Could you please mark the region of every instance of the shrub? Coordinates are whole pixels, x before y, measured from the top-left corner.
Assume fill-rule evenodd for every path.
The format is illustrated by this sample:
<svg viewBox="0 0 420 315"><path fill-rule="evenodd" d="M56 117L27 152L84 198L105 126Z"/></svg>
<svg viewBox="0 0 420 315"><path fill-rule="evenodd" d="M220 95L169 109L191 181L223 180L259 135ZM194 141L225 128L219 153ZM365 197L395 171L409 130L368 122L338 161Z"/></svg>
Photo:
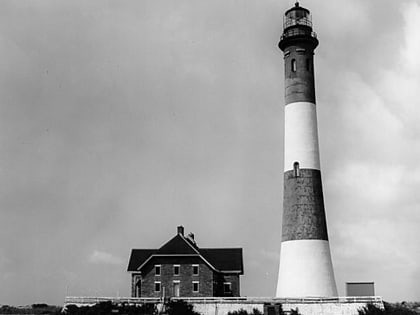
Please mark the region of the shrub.
<svg viewBox="0 0 420 315"><path fill-rule="evenodd" d="M252 312L253 313L248 313L246 310L242 309L235 311L228 312L227 315L263 315L263 313L257 309L255 307ZM290 315L300 315L300 314L296 308L296 310L292 310L288 313L285 313L282 308L282 306L281 304L277 304L278 306L278 314L281 315L289 314Z"/></svg>
<svg viewBox="0 0 420 315"><path fill-rule="evenodd" d="M368 304L368 305L359 310L358 309L358 314L361 315L378 315L385 314L385 311L379 308L374 305L370 304Z"/></svg>
<svg viewBox="0 0 420 315"><path fill-rule="evenodd" d="M252 312L253 313L248 313L246 310L242 309L235 311L228 312L227 315L263 315L263 313L262 312L255 308L254 308Z"/></svg>
<svg viewBox="0 0 420 315"><path fill-rule="evenodd" d="M384 309L381 309L375 306L376 305L369 304L358 311L358 315L416 315L417 313L400 304L393 305L388 303L384 302Z"/></svg>
<svg viewBox="0 0 420 315"><path fill-rule="evenodd" d="M109 301L99 303L92 306L83 306L79 307L75 305L67 305L66 310L66 314L71 315L114 315L118 314L131 315L152 315L157 313L156 309L156 305L151 303L150 304L136 305L136 306L124 304L122 305L115 305Z"/></svg>
<svg viewBox="0 0 420 315"><path fill-rule="evenodd" d="M179 300L175 301L171 301L166 304L165 303L166 313L169 315L200 315L199 313L193 310L193 305L190 304L182 300Z"/></svg>
<svg viewBox="0 0 420 315"><path fill-rule="evenodd" d="M51 314L55 315L60 313L62 308L57 306L48 305L44 303L39 303L41 304L34 304L30 306L32 307L16 307L12 306L4 305L0 307L0 314L21 314L19 315L27 314L38 315L43 314L47 315L48 314L52 315Z"/></svg>
<svg viewBox="0 0 420 315"><path fill-rule="evenodd" d="M49 306L45 303L39 303L35 304L32 304L32 308L34 309L41 308L46 308Z"/></svg>

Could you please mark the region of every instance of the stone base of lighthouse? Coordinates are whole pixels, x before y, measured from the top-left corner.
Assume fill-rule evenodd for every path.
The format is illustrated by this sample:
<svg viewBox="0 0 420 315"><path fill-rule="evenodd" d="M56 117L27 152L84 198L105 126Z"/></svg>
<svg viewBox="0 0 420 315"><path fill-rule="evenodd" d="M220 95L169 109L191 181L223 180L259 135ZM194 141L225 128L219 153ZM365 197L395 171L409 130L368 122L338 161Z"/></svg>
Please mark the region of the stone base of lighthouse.
<svg viewBox="0 0 420 315"><path fill-rule="evenodd" d="M324 240L292 240L281 243L281 255L276 296L279 297L334 297L338 296L331 259L329 243Z"/></svg>

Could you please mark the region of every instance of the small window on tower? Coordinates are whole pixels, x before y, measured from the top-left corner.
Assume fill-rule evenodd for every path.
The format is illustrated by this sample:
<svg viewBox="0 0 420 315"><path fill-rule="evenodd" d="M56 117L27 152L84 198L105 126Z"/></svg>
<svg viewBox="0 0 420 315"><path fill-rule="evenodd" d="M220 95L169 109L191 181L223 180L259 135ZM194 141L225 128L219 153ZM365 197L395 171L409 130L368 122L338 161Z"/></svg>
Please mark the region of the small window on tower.
<svg viewBox="0 0 420 315"><path fill-rule="evenodd" d="M294 175L295 177L299 177L300 175L300 173L299 162L294 162L293 167L294 171Z"/></svg>
<svg viewBox="0 0 420 315"><path fill-rule="evenodd" d="M291 61L291 66L292 72L296 72L296 61L297 60L293 59Z"/></svg>
<svg viewBox="0 0 420 315"><path fill-rule="evenodd" d="M310 62L311 64L310 59L307 59L306 62L306 70L309 71L310 71Z"/></svg>

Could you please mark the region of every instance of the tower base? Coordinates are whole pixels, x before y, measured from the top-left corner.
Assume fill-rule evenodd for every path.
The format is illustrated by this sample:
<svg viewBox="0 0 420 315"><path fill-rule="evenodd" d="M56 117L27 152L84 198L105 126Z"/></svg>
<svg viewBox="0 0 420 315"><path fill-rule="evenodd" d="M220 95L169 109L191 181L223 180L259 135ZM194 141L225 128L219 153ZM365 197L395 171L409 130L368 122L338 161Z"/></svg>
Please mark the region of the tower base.
<svg viewBox="0 0 420 315"><path fill-rule="evenodd" d="M276 297L336 297L338 296L331 258L329 242L324 240L294 240L292 241L286 241L281 243L281 255L277 288Z"/></svg>

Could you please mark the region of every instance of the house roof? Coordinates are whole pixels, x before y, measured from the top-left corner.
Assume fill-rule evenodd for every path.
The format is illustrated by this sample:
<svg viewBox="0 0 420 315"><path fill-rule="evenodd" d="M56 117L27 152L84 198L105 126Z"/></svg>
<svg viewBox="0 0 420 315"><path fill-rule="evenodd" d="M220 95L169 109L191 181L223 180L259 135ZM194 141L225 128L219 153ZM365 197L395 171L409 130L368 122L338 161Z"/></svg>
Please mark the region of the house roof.
<svg viewBox="0 0 420 315"><path fill-rule="evenodd" d="M157 250L157 254L163 255L164 254L198 254L197 249L193 247L191 243L183 236L180 234L178 234L170 240Z"/></svg>
<svg viewBox="0 0 420 315"><path fill-rule="evenodd" d="M172 256L183 255L196 256L200 258L214 270L220 272L233 272L243 274L243 263L242 248L200 248L192 241L186 238L180 232L158 249L132 249L127 271L131 272L140 271L154 256Z"/></svg>
<svg viewBox="0 0 420 315"><path fill-rule="evenodd" d="M128 267L128 271L136 271L138 267L152 255L158 250L154 249L133 249L131 253L129 262Z"/></svg>
<svg viewBox="0 0 420 315"><path fill-rule="evenodd" d="M200 248L200 254L216 268L214 269L229 271L240 271L243 273L243 258L242 248Z"/></svg>

